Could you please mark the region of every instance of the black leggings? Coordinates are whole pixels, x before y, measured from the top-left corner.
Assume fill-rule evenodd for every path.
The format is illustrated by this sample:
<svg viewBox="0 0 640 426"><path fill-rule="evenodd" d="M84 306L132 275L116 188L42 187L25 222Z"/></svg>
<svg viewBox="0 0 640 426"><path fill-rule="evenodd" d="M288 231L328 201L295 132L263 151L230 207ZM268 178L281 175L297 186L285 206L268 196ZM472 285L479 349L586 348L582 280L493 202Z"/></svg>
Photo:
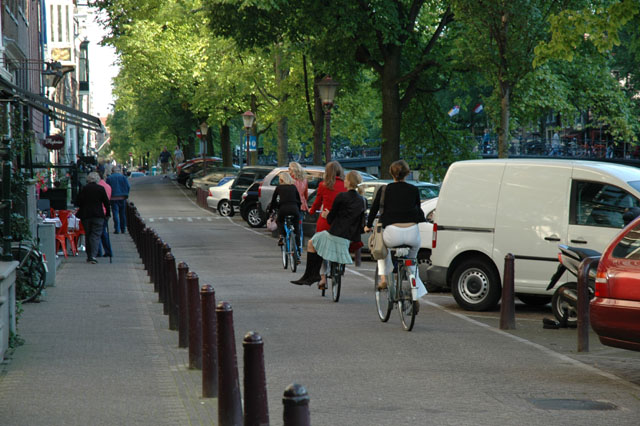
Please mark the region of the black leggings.
<svg viewBox="0 0 640 426"><path fill-rule="evenodd" d="M290 215L294 217L293 223L295 235L298 236L300 235L300 211L296 205L288 204L279 207L277 216L276 220L278 227L279 234L284 237L285 233L284 226L284 221L285 217Z"/></svg>

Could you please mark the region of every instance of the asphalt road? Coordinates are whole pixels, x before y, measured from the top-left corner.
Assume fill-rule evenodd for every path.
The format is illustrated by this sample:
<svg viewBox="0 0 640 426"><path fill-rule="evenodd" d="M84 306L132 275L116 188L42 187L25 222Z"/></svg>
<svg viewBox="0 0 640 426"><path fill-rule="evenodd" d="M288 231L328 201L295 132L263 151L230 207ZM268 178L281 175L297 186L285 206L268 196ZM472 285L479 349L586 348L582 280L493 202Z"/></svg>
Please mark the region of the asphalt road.
<svg viewBox="0 0 640 426"><path fill-rule="evenodd" d="M311 399L311 417L313 425L518 425L522 424L569 425L599 425L614 422L618 425L638 425L640 417L640 354L601 346L592 333L590 353L576 353L576 330L542 330L541 318L552 315L549 307L533 308L517 305L517 330L506 332L497 329L499 312L469 313L459 309L449 294L438 293L425 296L413 332L402 331L398 313L394 311L388 323L381 323L377 317L373 295L373 262L364 262L361 268L348 267L339 304L320 296L318 289L291 285L288 281L301 276L304 264L296 275L283 269L276 241L265 229L251 229L239 216L225 218L197 206L193 194L171 180L158 177L143 177L132 180L131 198L146 221L171 247L177 261L184 261L200 276L200 284L213 284L218 301L229 301L233 307L240 369L242 336L249 330L263 335L270 414L274 424L280 424L282 391L293 381L306 386Z"/></svg>

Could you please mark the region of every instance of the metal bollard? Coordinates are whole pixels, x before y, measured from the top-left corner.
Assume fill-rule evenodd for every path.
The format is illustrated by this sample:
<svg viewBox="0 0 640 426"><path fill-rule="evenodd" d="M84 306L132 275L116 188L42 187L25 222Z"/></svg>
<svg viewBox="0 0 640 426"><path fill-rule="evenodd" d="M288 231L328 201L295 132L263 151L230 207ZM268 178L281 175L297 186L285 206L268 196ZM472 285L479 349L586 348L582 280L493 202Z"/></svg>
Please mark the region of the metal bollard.
<svg viewBox="0 0 640 426"><path fill-rule="evenodd" d="M179 317L178 322L179 341L178 346L180 348L184 348L188 347L188 332L189 326L188 319L189 317L187 293L187 283L188 265L184 262L180 262L178 265L178 284L177 288L178 308Z"/></svg>
<svg viewBox="0 0 640 426"><path fill-rule="evenodd" d="M202 336L201 315L199 295L199 280L198 275L194 272L187 273L187 288L188 296L189 326L188 334L189 344L189 369L202 369Z"/></svg>
<svg viewBox="0 0 640 426"><path fill-rule="evenodd" d="M168 272L166 267L165 258L166 254L171 252L170 246L166 243L163 243L161 250L161 258L159 280L159 300L163 305L163 314L168 316L169 312L169 298L168 294L169 282L169 277Z"/></svg>
<svg viewBox="0 0 640 426"><path fill-rule="evenodd" d="M589 330L590 326L589 313L590 309L589 280L589 271L592 264L599 261L600 257L588 257L582 261L578 269L577 296L577 331L578 337L577 352L589 352Z"/></svg>
<svg viewBox="0 0 640 426"><path fill-rule="evenodd" d="M158 292L157 273L157 261L159 254L159 248L162 243L154 229L152 232L151 242L150 261L151 273L150 278L153 283L155 292Z"/></svg>
<svg viewBox="0 0 640 426"><path fill-rule="evenodd" d="M148 262L147 253L147 248L148 246L147 241L148 237L149 229L145 227L145 228L142 229L141 234L141 243L139 251L140 257L142 261L144 268L147 272L148 274L148 267L147 260Z"/></svg>
<svg viewBox="0 0 640 426"><path fill-rule="evenodd" d="M220 302L216 308L217 324L217 339L219 359L218 368L218 379L219 383L218 398L218 426L234 426L241 425L243 421L240 388L239 384L237 363L233 321L233 311L231 305L226 302Z"/></svg>
<svg viewBox="0 0 640 426"><path fill-rule="evenodd" d="M269 421L267 394L264 359L263 339L257 332L248 332L243 339L244 357L244 426L269 426Z"/></svg>
<svg viewBox="0 0 640 426"><path fill-rule="evenodd" d="M218 397L218 363L217 340L216 305L214 288L210 285L203 285L200 290L202 315L202 388L203 398Z"/></svg>
<svg viewBox="0 0 640 426"><path fill-rule="evenodd" d="M171 252L170 252L165 255L165 265L167 288L167 300L169 320L169 330L178 330L178 308L177 285L177 275L175 262L175 258Z"/></svg>
<svg viewBox="0 0 640 426"><path fill-rule="evenodd" d="M283 399L284 410L283 413L284 426L310 426L309 401L309 397L306 390L302 385L296 384L291 384L285 389Z"/></svg>
<svg viewBox="0 0 640 426"><path fill-rule="evenodd" d="M505 330L514 329L516 328L515 317L514 284L514 255L510 253L505 256L504 271L504 277L502 289L502 294L500 308L500 329Z"/></svg>

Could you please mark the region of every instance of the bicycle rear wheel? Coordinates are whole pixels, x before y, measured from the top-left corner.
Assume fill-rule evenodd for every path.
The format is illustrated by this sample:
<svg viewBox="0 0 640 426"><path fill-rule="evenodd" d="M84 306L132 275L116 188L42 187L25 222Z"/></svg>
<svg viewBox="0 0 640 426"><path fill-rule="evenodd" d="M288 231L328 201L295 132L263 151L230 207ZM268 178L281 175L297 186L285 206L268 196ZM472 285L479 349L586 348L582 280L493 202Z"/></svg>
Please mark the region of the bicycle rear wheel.
<svg viewBox="0 0 640 426"><path fill-rule="evenodd" d="M288 253L291 272L294 273L297 271L298 259L297 249L296 238L294 233L289 233L289 249Z"/></svg>
<svg viewBox="0 0 640 426"><path fill-rule="evenodd" d="M398 304L398 308L401 320L404 330L411 331L414 325L417 311L417 301L412 301L411 285L406 275L406 271L404 267L399 266L398 274L398 287L399 291Z"/></svg>
<svg viewBox="0 0 640 426"><path fill-rule="evenodd" d="M287 243L286 239L281 247L280 245L281 251L282 260L283 268L287 270L288 262Z"/></svg>
<svg viewBox="0 0 640 426"><path fill-rule="evenodd" d="M45 285L46 275L46 270L42 259L38 253L34 251L30 251L28 247L13 247L12 252L13 258L21 263L16 270L16 299L22 303L26 303L35 300L40 294Z"/></svg>
<svg viewBox="0 0 640 426"><path fill-rule="evenodd" d="M341 278L342 274L341 270L342 265L331 261L331 283L332 297L334 302L338 302L340 297L341 285Z"/></svg>
<svg viewBox="0 0 640 426"><path fill-rule="evenodd" d="M378 273L378 268L376 267L374 283L374 287L376 303L377 311L379 317L382 322L387 322L390 316L393 305L389 295L389 286L393 284L388 282L387 288L382 290L378 289L379 276Z"/></svg>

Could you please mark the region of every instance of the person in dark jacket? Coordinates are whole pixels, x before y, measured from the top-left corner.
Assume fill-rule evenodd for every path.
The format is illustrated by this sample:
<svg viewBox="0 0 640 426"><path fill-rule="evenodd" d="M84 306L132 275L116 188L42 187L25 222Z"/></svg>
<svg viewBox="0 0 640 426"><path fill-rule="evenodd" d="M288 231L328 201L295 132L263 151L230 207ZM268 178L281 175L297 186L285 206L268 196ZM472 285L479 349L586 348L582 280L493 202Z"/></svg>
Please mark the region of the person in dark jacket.
<svg viewBox="0 0 640 426"><path fill-rule="evenodd" d="M362 181L361 175L355 171L350 171L345 178L345 185L348 190L337 195L330 211L326 209L321 213L327 220L330 226L329 230L318 232L311 239L307 247L307 261L304 275L299 279L290 282L297 285L310 285L321 280L320 271L323 259L344 264L353 264L349 251L350 241L359 241L366 207L366 200L355 190Z"/></svg>
<svg viewBox="0 0 640 426"><path fill-rule="evenodd" d="M87 177L87 183L80 191L77 196L76 201L79 208L77 215L81 220L86 233L86 245L87 261L94 264L97 263L96 257L103 229L104 220L110 216L110 208L109 199L105 190L99 183L100 177L97 172L91 172Z"/></svg>
<svg viewBox="0 0 640 426"><path fill-rule="evenodd" d="M279 175L280 182L273 194L268 213L277 209L278 212L276 221L280 237L277 245L281 246L285 243L283 239L285 235L284 224L284 220L287 215L294 216L294 225L295 229L296 241L299 241L300 231L300 213L301 201L299 193L293 179L289 173L286 172Z"/></svg>
<svg viewBox="0 0 640 426"><path fill-rule="evenodd" d="M368 218L366 232L370 232L379 209L382 207L382 213L379 219L383 227L383 241L387 247L396 247L404 245L410 246L408 257L415 259L420 248L421 241L418 223L426 221L421 205L419 190L414 186L404 181L410 170L408 164L403 160L399 160L392 163L389 169L394 181L378 191L371 207ZM385 289L387 285L387 276L393 269L391 258L387 252L385 258L378 260L379 289ZM420 280L416 270L417 266L413 265L414 274L418 283L418 292L419 298L426 293L426 289ZM384 203L382 206L381 199L384 190Z"/></svg>
<svg viewBox="0 0 640 426"><path fill-rule="evenodd" d="M125 204L128 197L129 196L130 186L128 179L122 174L122 168L118 165L113 169L113 173L107 177L106 182L112 188L111 203L113 211L114 234L125 233L126 227L126 208Z"/></svg>

